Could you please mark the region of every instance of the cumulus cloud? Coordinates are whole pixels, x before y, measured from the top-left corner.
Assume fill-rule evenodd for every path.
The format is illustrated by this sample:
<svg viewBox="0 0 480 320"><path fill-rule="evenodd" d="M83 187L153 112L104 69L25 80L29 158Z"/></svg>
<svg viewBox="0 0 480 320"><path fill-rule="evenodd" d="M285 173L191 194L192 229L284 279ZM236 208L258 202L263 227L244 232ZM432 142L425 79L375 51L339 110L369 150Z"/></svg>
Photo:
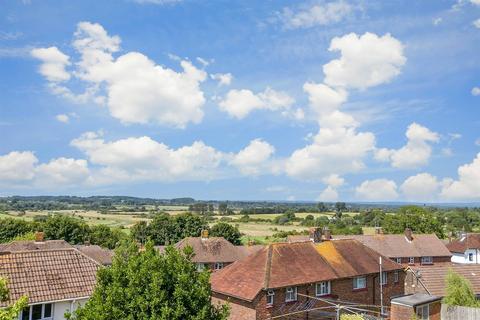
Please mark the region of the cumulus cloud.
<svg viewBox="0 0 480 320"><path fill-rule="evenodd" d="M157 64L141 53L137 52L128 52L116 58L112 55L120 50L121 39L117 36L110 36L100 24L87 22L79 22L72 47L80 54L80 60L75 63L76 68L70 74L65 71L64 66L68 64L68 57L55 48L40 49L34 49L31 54L44 62L40 68L41 72L50 82L52 92L79 102L92 101L99 104L106 104L111 115L124 123L146 123L151 122L169 126L183 128L190 123L199 123L202 119L204 114L202 109L206 99L199 85L207 78L206 72L195 67L190 61L184 60L180 61L181 71L176 71ZM75 95L65 84L59 86L58 82L68 80L71 75L84 82L87 88L84 94Z"/></svg>
<svg viewBox="0 0 480 320"><path fill-rule="evenodd" d="M298 9L284 8L281 14L281 20L283 21L285 28L290 29L303 28L307 28L319 25L328 25L342 21L354 11L354 7L345 1L339 0L341 1L337 1L326 3L319 3L309 6L304 6Z"/></svg>
<svg viewBox="0 0 480 320"><path fill-rule="evenodd" d="M337 201L339 197L338 191L333 187L331 186L327 186L320 194L317 198L317 201L323 201L330 202Z"/></svg>
<svg viewBox="0 0 480 320"><path fill-rule="evenodd" d="M477 18L474 22L473 20L473 24L476 28L480 28L480 18L478 20Z"/></svg>
<svg viewBox="0 0 480 320"><path fill-rule="evenodd" d="M37 184L45 186L53 187L59 184L64 185L72 185L85 182L89 178L90 172L87 161L82 159L74 159L61 157L61 158L54 159L49 162L36 167L36 176Z"/></svg>
<svg viewBox="0 0 480 320"><path fill-rule="evenodd" d="M57 121L64 123L69 123L70 118L69 117L68 115L64 114L59 114L55 117Z"/></svg>
<svg viewBox="0 0 480 320"><path fill-rule="evenodd" d="M356 198L360 200L373 201L382 201L393 200L398 197L397 186L395 182L391 180L383 179L377 179L373 180L367 180L360 184L355 190Z"/></svg>
<svg viewBox="0 0 480 320"><path fill-rule="evenodd" d="M400 69L405 64L406 59L403 53L403 46L401 42L389 34L381 36L368 32L360 36L354 33L347 34L341 37L335 37L330 44L329 51L336 52L340 52L340 58L331 61L322 67L325 74L325 84L335 87L341 87L359 89L363 90L389 81L400 74Z"/></svg>
<svg viewBox="0 0 480 320"><path fill-rule="evenodd" d="M210 77L214 80L218 81L218 85L221 86L227 86L231 84L233 77L231 73L224 73L226 74L221 73L217 73L215 74L211 74Z"/></svg>
<svg viewBox="0 0 480 320"><path fill-rule="evenodd" d="M276 166L272 159L275 149L272 145L260 139L255 139L246 147L233 156L231 163L234 166L244 175L255 176L262 174L275 172Z"/></svg>
<svg viewBox="0 0 480 320"><path fill-rule="evenodd" d="M34 177L34 168L38 161L37 157L32 152L28 151L18 152L20 151L14 151L4 155L0 155L0 184L11 182L16 182L32 180Z"/></svg>
<svg viewBox="0 0 480 320"><path fill-rule="evenodd" d="M407 200L420 201L426 202L435 200L437 197L442 184L436 177L428 173L421 173L416 175L408 177L403 183L400 187L401 192Z"/></svg>
<svg viewBox="0 0 480 320"><path fill-rule="evenodd" d="M453 180L451 179L446 182L441 192L441 196L444 198L454 200L480 200L480 153L478 153L475 159L471 163L462 165L458 169L458 180Z"/></svg>
<svg viewBox="0 0 480 320"><path fill-rule="evenodd" d="M273 111L283 110L284 111L289 110L295 101L294 99L284 92L274 90L268 87L264 91L256 94L251 91L246 89L238 90L230 90L222 101L220 101L219 106L221 110L227 112L229 115L238 119L243 119L250 113L255 110L261 110L261 109Z"/></svg>
<svg viewBox="0 0 480 320"><path fill-rule="evenodd" d="M70 74L67 72L66 67L71 64L68 56L64 54L56 47L50 47L48 48L38 48L31 50L31 54L33 57L42 61L42 64L40 65L39 72L49 81L55 82L59 82L66 81L70 79Z"/></svg>
<svg viewBox="0 0 480 320"><path fill-rule="evenodd" d="M408 128L406 132L407 142L405 146L396 150L383 148L375 150L375 158L379 161L391 163L392 167L403 169L408 169L417 168L426 165L430 158L432 151L431 143L435 143L439 141L439 137L437 133L432 131L427 128L416 123L412 123Z"/></svg>
<svg viewBox="0 0 480 320"><path fill-rule="evenodd" d="M473 89L472 87L471 94L474 96L480 96L480 87L474 87Z"/></svg>

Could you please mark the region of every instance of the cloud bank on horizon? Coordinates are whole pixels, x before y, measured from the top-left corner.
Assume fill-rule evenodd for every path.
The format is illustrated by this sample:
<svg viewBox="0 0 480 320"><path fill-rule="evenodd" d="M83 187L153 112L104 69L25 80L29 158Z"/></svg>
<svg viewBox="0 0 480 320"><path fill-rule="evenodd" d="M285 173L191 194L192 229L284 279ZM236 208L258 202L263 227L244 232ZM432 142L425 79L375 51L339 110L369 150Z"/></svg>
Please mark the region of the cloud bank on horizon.
<svg viewBox="0 0 480 320"><path fill-rule="evenodd" d="M189 54L151 50L151 46L163 48L164 42L151 43L146 39L122 38L121 33L131 33L127 27L113 33L99 20L63 23L64 30L74 30L70 37L52 35L30 47L31 70L21 69L40 87L33 95L40 100L45 99L58 106L44 109L54 113L48 122L40 115L32 118L39 130L58 131L55 147L36 141L43 136L25 137L0 149L0 185L5 194L56 193L139 193L163 195L162 189L181 188L182 194L205 198L236 199L293 199L327 201L351 200L362 201L408 201L431 202L480 201L480 153L478 149L480 118L478 90L480 64L474 57L480 47L456 48L452 54L471 58L445 68L431 62L437 59L451 60L453 56L446 52L439 57L432 48L446 48L457 41L455 31L460 19L470 33L462 36L480 37L475 19L469 22L464 7L468 5L480 15L476 2L451 4L456 8L430 8L422 21L410 21L410 28L443 28L449 38L438 39L434 31L413 37L405 30L393 28L384 20L392 8L380 13L360 2L337 0L307 2L280 8L261 7L249 32L265 32L270 37L245 52L229 53L243 45L221 35L211 49L187 38ZM134 6L136 10L160 9L173 11L195 5L186 1L136 1L118 6ZM21 123L26 114L13 113L8 120ZM176 36L162 34L163 38L175 44L182 42ZM147 33L152 24L137 27ZM394 15L399 22L409 16ZM8 131L9 125L0 125L0 130ZM311 39L321 32L318 43ZM277 52L265 50L280 46ZM464 95L458 96L459 85ZM466 77L466 68L473 74ZM12 93L12 99L22 99Z"/></svg>

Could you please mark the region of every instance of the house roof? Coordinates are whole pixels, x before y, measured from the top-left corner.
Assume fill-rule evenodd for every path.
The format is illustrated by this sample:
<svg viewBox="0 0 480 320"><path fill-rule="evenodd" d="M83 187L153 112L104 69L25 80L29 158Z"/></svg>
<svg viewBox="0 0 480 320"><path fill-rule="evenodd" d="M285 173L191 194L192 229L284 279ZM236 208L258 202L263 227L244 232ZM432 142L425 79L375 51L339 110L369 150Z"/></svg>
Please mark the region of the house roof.
<svg viewBox="0 0 480 320"><path fill-rule="evenodd" d="M112 264L113 255L114 255L113 251L108 249L103 248L97 245L75 245L74 247L83 253L97 262L105 266L108 266Z"/></svg>
<svg viewBox="0 0 480 320"><path fill-rule="evenodd" d="M268 245L259 251L213 274L211 280L213 291L249 301L253 300L262 289L278 288L329 280L359 276L378 272L380 254L362 244L358 241L349 239L341 240L326 241L321 243L306 242L288 243L276 243ZM400 265L384 257L383 268L387 271L403 269Z"/></svg>
<svg viewBox="0 0 480 320"><path fill-rule="evenodd" d="M6 252L27 251L46 250L59 249L63 249L72 248L72 246L67 242L63 240L49 240L40 242L32 241L13 241L9 243L4 244L0 244L0 252Z"/></svg>
<svg viewBox="0 0 480 320"><path fill-rule="evenodd" d="M397 304L406 306L415 307L419 305L427 304L432 302L439 301L442 297L427 294L423 293L415 293L415 294L399 297L392 299L391 302L393 304Z"/></svg>
<svg viewBox="0 0 480 320"><path fill-rule="evenodd" d="M409 267L408 269L416 276L426 291L432 295L444 296L446 287L445 283L446 275L450 269L464 277L471 282L475 294L480 294L480 264L437 264L437 265Z"/></svg>
<svg viewBox="0 0 480 320"><path fill-rule="evenodd" d="M235 246L231 243L222 237L211 237L207 238L195 237L188 237L173 245L178 249L182 249L188 246L192 247L193 251L195 254L191 261L198 263L233 262L242 259L252 253L257 251L264 246ZM166 248L163 246L157 246L156 248L162 252Z"/></svg>
<svg viewBox="0 0 480 320"><path fill-rule="evenodd" d="M28 251L6 252L0 253L0 277L5 277L8 281L8 287L10 291L10 301L4 302L0 302L0 307L3 307L14 301L18 300L22 295L28 295L29 300L29 304L72 299L90 296L92 294L96 281L96 273L100 265L74 248L62 249Z"/></svg>
<svg viewBox="0 0 480 320"><path fill-rule="evenodd" d="M390 258L403 257L418 257L427 256L438 257L451 256L450 252L440 239L434 234L413 234L413 239L410 241L406 238L404 234L379 234L375 235L334 235L332 239L354 239L359 241L376 251ZM295 238L291 237L287 238L289 242L304 241L308 241L310 236L296 236Z"/></svg>
<svg viewBox="0 0 480 320"><path fill-rule="evenodd" d="M466 250L471 249L480 249L480 233L468 233L464 236L463 236L459 239L455 240L451 242L446 245L450 252L459 253L464 253Z"/></svg>

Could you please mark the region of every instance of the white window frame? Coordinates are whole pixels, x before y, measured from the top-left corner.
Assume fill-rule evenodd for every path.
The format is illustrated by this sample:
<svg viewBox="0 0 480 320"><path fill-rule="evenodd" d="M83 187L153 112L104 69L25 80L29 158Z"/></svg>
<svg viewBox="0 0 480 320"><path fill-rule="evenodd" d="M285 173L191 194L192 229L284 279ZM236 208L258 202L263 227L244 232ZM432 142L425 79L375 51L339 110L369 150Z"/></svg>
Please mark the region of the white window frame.
<svg viewBox="0 0 480 320"><path fill-rule="evenodd" d="M53 320L54 318L54 303L47 303L43 304L40 304L30 305L25 308L29 308L29 319L27 320L32 320L32 316L33 306L40 305L42 306L41 317L39 320ZM45 306L47 305L51 305L51 313L50 317L45 317ZM19 314L19 315L18 319L21 320L23 317L23 309Z"/></svg>
<svg viewBox="0 0 480 320"><path fill-rule="evenodd" d="M421 264L433 264L433 257L431 256L422 256L421 259Z"/></svg>
<svg viewBox="0 0 480 320"><path fill-rule="evenodd" d="M429 314L429 304L424 304L426 305L421 305L416 307L415 314L418 320L428 320L430 319ZM425 315L425 310L426 312L426 318Z"/></svg>
<svg viewBox="0 0 480 320"><path fill-rule="evenodd" d="M331 282L329 281L322 281L324 282L319 282L315 284L315 292L317 297L319 296L323 296L331 294Z"/></svg>
<svg viewBox="0 0 480 320"><path fill-rule="evenodd" d="M297 301L297 287L287 287L286 290L285 298L285 302L288 302Z"/></svg>
<svg viewBox="0 0 480 320"><path fill-rule="evenodd" d="M401 258L396 258L396 262L400 264L402 263L402 258L400 257Z"/></svg>
<svg viewBox="0 0 480 320"><path fill-rule="evenodd" d="M394 272L394 283L398 283L399 281L399 271L397 270L395 271Z"/></svg>
<svg viewBox="0 0 480 320"><path fill-rule="evenodd" d="M197 271L201 272L202 271L205 269L205 264L203 263L197 263Z"/></svg>
<svg viewBox="0 0 480 320"><path fill-rule="evenodd" d="M270 306L274 304L274 297L275 293L274 290L270 290L272 289L268 290L266 295L267 299L267 305Z"/></svg>
<svg viewBox="0 0 480 320"><path fill-rule="evenodd" d="M382 272L381 275L380 282L381 280L381 285L386 285L388 282L388 273L386 272Z"/></svg>
<svg viewBox="0 0 480 320"><path fill-rule="evenodd" d="M415 264L415 257L409 257L409 264Z"/></svg>
<svg viewBox="0 0 480 320"><path fill-rule="evenodd" d="M467 254L467 259L469 262L473 262L474 260L474 254L470 252L470 253Z"/></svg>
<svg viewBox="0 0 480 320"><path fill-rule="evenodd" d="M354 290L365 289L367 286L367 280L365 276L359 276L361 277L357 277L353 278L353 288ZM359 283L362 278L363 286L359 286Z"/></svg>
<svg viewBox="0 0 480 320"><path fill-rule="evenodd" d="M222 262L216 262L214 265L214 270L220 270L224 268L224 263Z"/></svg>

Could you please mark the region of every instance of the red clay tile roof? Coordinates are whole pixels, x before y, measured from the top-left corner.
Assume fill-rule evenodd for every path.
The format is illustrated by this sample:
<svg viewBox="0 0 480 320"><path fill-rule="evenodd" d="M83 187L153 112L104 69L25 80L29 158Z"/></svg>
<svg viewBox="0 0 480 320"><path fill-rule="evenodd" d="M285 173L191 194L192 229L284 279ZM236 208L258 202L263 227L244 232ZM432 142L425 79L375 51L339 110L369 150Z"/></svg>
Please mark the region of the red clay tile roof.
<svg viewBox="0 0 480 320"><path fill-rule="evenodd" d="M195 254L191 261L198 263L208 263L223 262L227 263L237 261L262 248L264 246L250 246L249 248L245 248L242 246L235 246L224 238L222 237L211 237L204 239L200 237L188 237L173 245L178 249L182 249L188 246L192 247L193 251ZM161 252L163 252L166 246L157 246L156 248Z"/></svg>
<svg viewBox="0 0 480 320"><path fill-rule="evenodd" d="M471 249L480 249L480 233L469 233L465 235L467 236L461 238L457 240L455 240L446 245L450 252L460 253L464 253L466 250Z"/></svg>
<svg viewBox="0 0 480 320"><path fill-rule="evenodd" d="M0 244L0 252L6 252L27 251L41 250L64 249L70 248L74 247L67 242L63 240L48 240L43 242L27 241L13 241L9 243L4 244Z"/></svg>
<svg viewBox="0 0 480 320"><path fill-rule="evenodd" d="M112 264L113 255L114 255L113 251L108 249L103 248L97 245L75 245L74 247L83 253L97 262L105 266L108 266Z"/></svg>
<svg viewBox="0 0 480 320"><path fill-rule="evenodd" d="M294 243L277 243L271 244L259 251L213 274L211 278L212 291L249 301L253 300L262 289L277 288L329 280L359 276L378 272L379 267L378 262L381 255L357 241L347 239L343 240L326 241L318 244L309 241ZM399 270L403 267L383 256L383 267L385 271Z"/></svg>
<svg viewBox="0 0 480 320"><path fill-rule="evenodd" d="M468 279L471 283L475 294L480 294L480 264L435 264L437 265L425 266L420 266L410 267L407 269L413 270L414 273L419 273L420 275L419 279L423 286L431 295L444 296L445 294L445 278L449 269L450 269Z"/></svg>
<svg viewBox="0 0 480 320"><path fill-rule="evenodd" d="M68 249L42 250L33 251L9 252L0 253L0 277L7 278L11 301L15 301L25 294L29 296L29 304L78 298L90 296L92 294L96 281L96 273L100 265L91 259L87 257L74 248ZM6 306L10 302L1 302L0 307Z"/></svg>
<svg viewBox="0 0 480 320"><path fill-rule="evenodd" d="M413 241L408 241L404 234L380 234L378 235L334 235L332 239L354 239L359 241L376 251L390 258L403 257L420 257L424 256L441 257L449 257L452 255L443 242L434 234L413 234ZM291 242L308 241L310 236L297 236L294 238L289 236L288 241Z"/></svg>

